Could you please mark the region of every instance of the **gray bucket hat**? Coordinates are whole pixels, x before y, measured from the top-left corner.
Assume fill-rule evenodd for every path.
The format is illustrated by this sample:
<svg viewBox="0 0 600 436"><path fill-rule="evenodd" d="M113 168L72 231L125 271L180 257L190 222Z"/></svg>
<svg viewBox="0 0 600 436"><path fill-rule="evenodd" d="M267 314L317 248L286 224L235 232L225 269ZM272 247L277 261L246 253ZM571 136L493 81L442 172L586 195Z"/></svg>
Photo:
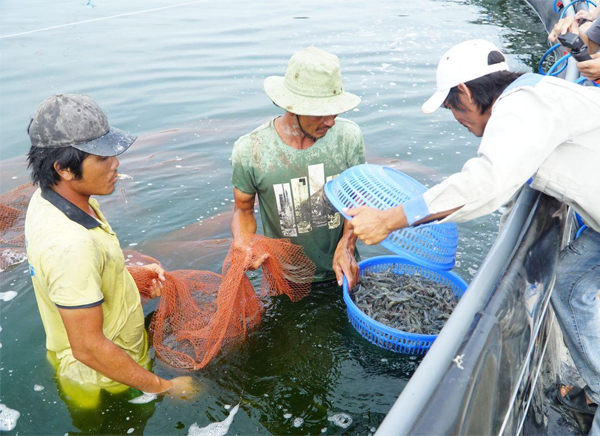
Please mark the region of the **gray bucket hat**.
<svg viewBox="0 0 600 436"><path fill-rule="evenodd" d="M264 82L264 88L266 93L276 105L296 115L323 116L336 115L354 109L362 100L356 95L343 91L339 60L337 56L311 46L293 55L289 61L285 76L269 76Z"/></svg>
<svg viewBox="0 0 600 436"><path fill-rule="evenodd" d="M115 156L125 152L138 137L118 129L110 127L106 116L102 109L88 96L77 94L58 94L44 100L37 109L28 129L31 145L42 148L60 148L70 146L87 153L99 156Z"/></svg>

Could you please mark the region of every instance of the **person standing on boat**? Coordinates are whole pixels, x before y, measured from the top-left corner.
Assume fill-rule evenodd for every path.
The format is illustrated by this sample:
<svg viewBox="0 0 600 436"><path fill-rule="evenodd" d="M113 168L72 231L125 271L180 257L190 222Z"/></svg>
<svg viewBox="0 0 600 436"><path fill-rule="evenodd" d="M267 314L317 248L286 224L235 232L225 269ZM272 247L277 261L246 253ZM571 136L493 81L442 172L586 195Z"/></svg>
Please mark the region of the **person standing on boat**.
<svg viewBox="0 0 600 436"><path fill-rule="evenodd" d="M364 206L346 211L352 218L350 225L356 235L367 244L379 243L395 230L434 220L462 222L491 213L509 200L524 183L571 206L583 219L589 228L561 252L552 302L573 360L587 385L584 389L567 387L557 394L561 402L576 411L595 415L592 434L600 435L600 413L596 413L600 397L600 308L597 297L600 284L600 88L577 85L555 77L510 72L504 56L491 42L473 39L457 45L443 55L437 67L437 92L421 107L425 113L431 113L442 107L451 110L456 120L481 140L477 157L466 162L461 172L452 175L423 194L395 208L382 211Z"/></svg>
<svg viewBox="0 0 600 436"><path fill-rule="evenodd" d="M61 390L82 408L94 408L100 400L101 388L116 394L132 387L147 393L179 393L192 387L190 376L166 380L149 371L148 344L139 292L131 275L126 268L119 241L91 195L109 195L114 191L117 180L118 155L127 150L137 138L109 126L105 113L90 97L76 94L59 94L42 101L28 127L31 144L28 160L32 181L40 187L32 196L26 215L25 232L31 279L45 331L49 360L55 365ZM156 285L153 291L154 297L160 296L165 271L156 264L146 267L156 274Z"/></svg>
<svg viewBox="0 0 600 436"><path fill-rule="evenodd" d="M316 264L315 281L337 280L340 285L344 274L352 285L358 282L358 268L355 248L356 238L341 215L332 206L324 193L324 184L346 169L365 162L363 135L355 123L337 116L358 106L361 98L343 90L339 57L314 47L310 47L295 54L289 61L285 77L271 76L264 81L264 89L275 105L285 110L284 114L236 140L231 157L233 172L232 178L235 205L231 228L234 238L242 234L254 234L258 228L254 212L255 199L258 195L264 235L273 238L289 238L294 243L303 247L306 255ZM266 260L266 255L252 267L257 268Z"/></svg>

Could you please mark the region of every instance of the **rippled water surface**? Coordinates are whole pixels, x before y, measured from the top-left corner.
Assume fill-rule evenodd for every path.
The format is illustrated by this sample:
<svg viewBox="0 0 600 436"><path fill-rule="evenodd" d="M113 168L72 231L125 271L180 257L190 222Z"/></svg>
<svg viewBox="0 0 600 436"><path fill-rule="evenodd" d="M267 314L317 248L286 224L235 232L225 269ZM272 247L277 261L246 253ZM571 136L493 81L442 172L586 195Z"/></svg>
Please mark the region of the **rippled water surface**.
<svg viewBox="0 0 600 436"><path fill-rule="evenodd" d="M99 200L123 247L158 257L168 269L194 268L218 271L227 249L232 202L229 157L234 140L280 112L261 91L265 76L283 74L289 56L312 44L340 56L345 89L363 97L359 108L345 115L360 125L366 138L368 162L393 165L430 187L461 167L475 153L479 142L444 110L427 117L419 108L435 87L435 65L443 52L463 39L484 38L507 50L512 68L529 71L545 49L543 28L523 1L460 2L423 0L418 2L378 1L205 1L137 14L130 13L177 4L164 1L33 1L5 0L0 4L0 118L1 192L28 181L23 156L29 147L25 129L39 102L55 92L78 92L90 95L107 111L111 124L139 134L141 139L122 157L120 171L133 177L121 182L115 194ZM201 427L225 419L232 407L241 403L229 434L366 434L374 432L418 365L418 358L390 353L369 344L357 334L347 320L339 288L316 286L311 296L294 304L282 297L270 300L264 323L240 345L221 354L204 370L192 373L202 386L202 394L188 401L164 400L147 405L131 405L123 398L105 398L102 409L89 414L71 414L57 392L52 369L45 359L45 337L26 267L22 264L0 275L3 292L17 291L16 299L0 302L0 402L21 413L14 434L186 434L194 422ZM456 272L468 281L477 270L496 235L498 213L458 227L461 237ZM180 374L156 360L154 371L165 378ZM386 253L381 247L360 247L363 258ZM57 28L15 36L11 35L52 27Z"/></svg>

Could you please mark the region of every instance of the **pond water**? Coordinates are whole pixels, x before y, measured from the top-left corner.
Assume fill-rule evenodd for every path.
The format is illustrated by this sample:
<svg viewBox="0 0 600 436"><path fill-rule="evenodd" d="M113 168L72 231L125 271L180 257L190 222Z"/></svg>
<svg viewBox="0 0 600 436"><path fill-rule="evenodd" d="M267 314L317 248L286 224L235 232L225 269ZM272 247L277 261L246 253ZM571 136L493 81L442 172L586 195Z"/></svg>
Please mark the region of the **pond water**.
<svg viewBox="0 0 600 436"><path fill-rule="evenodd" d="M363 97L360 107L344 116L358 123L364 132L368 162L393 165L430 187L461 167L475 153L479 142L444 110L428 116L420 112L420 105L435 89L435 66L442 53L456 43L471 38L485 38L506 49L512 68L530 71L546 48L544 32L537 18L524 2L493 0L478 2L422 0L418 2L337 0L289 2L205 0L176 5L165 1L32 1L4 0L0 5L0 117L1 193L28 181L23 156L29 148L26 127L38 104L52 93L75 92L91 95L107 112L112 125L140 134L140 140L122 157L120 171L133 177L121 182L115 194L99 200L123 247L157 257L167 269L193 268L218 272L228 247L232 199L229 158L234 140L280 112L263 93L262 82L267 75L282 75L291 54L312 44L339 55L346 89ZM270 300L263 324L242 343L220 354L206 369L192 373L203 389L200 395L186 401L164 400L145 405L130 405L125 398L106 397L100 409L86 414L70 412L58 391L45 355L45 337L25 263L0 274L2 292L16 291L15 299L0 302L0 403L22 413L13 434L187 434L193 422L201 427L226 418L231 407L240 404L229 434L373 434L418 365L420 359L379 349L360 338L348 321L339 287L317 285L310 296L295 304L281 297ZM461 226L456 272L469 282L496 237L498 213ZM182 374L156 360L153 371L166 378ZM383 248L359 245L363 258L386 253ZM155 306L150 303L144 310L149 315Z"/></svg>

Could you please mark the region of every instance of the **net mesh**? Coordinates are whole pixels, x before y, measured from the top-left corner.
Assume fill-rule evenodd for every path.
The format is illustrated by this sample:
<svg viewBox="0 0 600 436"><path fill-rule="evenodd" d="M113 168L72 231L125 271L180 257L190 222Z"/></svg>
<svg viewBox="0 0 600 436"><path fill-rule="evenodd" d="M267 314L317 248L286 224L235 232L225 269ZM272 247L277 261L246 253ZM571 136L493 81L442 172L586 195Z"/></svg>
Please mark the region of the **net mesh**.
<svg viewBox="0 0 600 436"><path fill-rule="evenodd" d="M273 239L258 235L246 235L234 240L223 263L221 275L209 271L191 270L166 271L163 291L149 328L151 338L158 357L173 367L189 369L203 368L225 347L244 338L248 331L260 323L264 308L262 301L255 291L246 273L257 260L269 255L262 267L261 293L265 296L287 295L294 303L309 294L316 267L305 254L302 248L284 239ZM4 246L0 263L0 271L26 259L24 229L24 223L28 203L36 187L29 183L18 187L0 196L0 244ZM159 261L137 252L125 251L126 262L140 292L143 304L148 301L157 274L140 266Z"/></svg>
<svg viewBox="0 0 600 436"><path fill-rule="evenodd" d="M265 255L269 255L262 267L261 293L266 296L287 295L294 303L309 294L316 267L304 253L302 247L292 244L288 240L272 239L259 235L246 235L232 244L224 262L221 275L207 271L189 270L180 270L165 273L166 280L159 303L152 319L149 330L157 356L166 363L177 368L198 369L205 367L221 349L244 338L248 331L260 323L264 307L246 274L252 264ZM154 273L142 267L128 266L142 296L147 297L153 285ZM237 247L246 246L248 250Z"/></svg>
<svg viewBox="0 0 600 436"><path fill-rule="evenodd" d="M4 194L0 195L0 244L16 247L25 247L24 226L26 210L31 196L36 188L31 183L27 183L16 188Z"/></svg>

